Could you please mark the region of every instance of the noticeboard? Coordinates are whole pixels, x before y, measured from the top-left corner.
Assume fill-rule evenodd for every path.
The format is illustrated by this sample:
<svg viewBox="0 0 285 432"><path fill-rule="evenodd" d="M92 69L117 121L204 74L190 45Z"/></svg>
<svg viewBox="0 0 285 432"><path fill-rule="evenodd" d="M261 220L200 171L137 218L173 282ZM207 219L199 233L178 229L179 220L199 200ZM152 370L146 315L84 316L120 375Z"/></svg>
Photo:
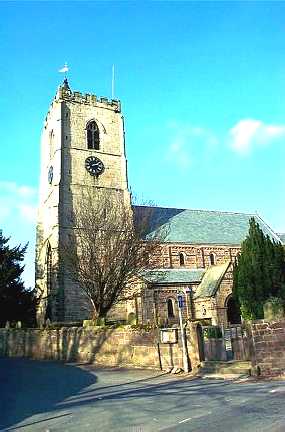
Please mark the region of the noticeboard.
<svg viewBox="0 0 285 432"><path fill-rule="evenodd" d="M160 330L160 339L161 343L177 343L178 339L178 333L177 328L165 328Z"/></svg>

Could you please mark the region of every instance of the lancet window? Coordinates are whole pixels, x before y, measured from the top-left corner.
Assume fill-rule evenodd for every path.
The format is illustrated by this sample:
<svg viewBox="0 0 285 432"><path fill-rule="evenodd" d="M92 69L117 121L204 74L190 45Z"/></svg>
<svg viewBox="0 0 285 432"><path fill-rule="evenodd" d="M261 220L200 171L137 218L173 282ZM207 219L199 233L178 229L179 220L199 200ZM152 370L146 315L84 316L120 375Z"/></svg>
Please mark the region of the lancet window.
<svg viewBox="0 0 285 432"><path fill-rule="evenodd" d="M88 149L100 150L99 149L100 144L99 133L99 129L97 123L93 120L88 123L86 128L87 132L87 145Z"/></svg>

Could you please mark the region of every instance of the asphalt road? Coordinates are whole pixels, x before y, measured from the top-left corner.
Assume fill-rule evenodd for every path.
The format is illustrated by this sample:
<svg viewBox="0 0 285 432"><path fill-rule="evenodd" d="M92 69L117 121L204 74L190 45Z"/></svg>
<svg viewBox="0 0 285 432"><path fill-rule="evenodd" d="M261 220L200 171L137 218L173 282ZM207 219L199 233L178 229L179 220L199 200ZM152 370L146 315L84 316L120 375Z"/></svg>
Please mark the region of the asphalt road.
<svg viewBox="0 0 285 432"><path fill-rule="evenodd" d="M30 360L0 358L0 431L43 432L84 432L88 431L108 432L112 431L133 432L177 431L210 432L239 431L254 432L285 431L285 381L279 381L251 383L247 382L240 383L218 380L191 379L167 375L157 372L141 370L101 369L89 366Z"/></svg>

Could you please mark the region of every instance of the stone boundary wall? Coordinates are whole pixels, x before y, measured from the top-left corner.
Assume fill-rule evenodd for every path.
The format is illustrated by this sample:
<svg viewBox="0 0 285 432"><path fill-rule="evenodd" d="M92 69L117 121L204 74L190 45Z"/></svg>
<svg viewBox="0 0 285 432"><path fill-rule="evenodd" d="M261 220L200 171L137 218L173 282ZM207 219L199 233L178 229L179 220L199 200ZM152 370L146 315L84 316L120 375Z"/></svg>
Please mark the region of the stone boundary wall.
<svg viewBox="0 0 285 432"><path fill-rule="evenodd" d="M104 328L62 328L60 329L0 329L0 356L21 357L27 357L35 359L44 359L68 361L77 361L88 362L106 366L124 366L160 369L159 352L163 370L173 366L183 367L181 343L164 344L160 343L158 348L156 331L135 330L131 328L120 329ZM189 354L195 364L195 352L191 344Z"/></svg>
<svg viewBox="0 0 285 432"><path fill-rule="evenodd" d="M261 320L252 322L248 327L250 343L250 350L252 365L256 373L262 376L279 376L285 374L285 319L278 321L271 321Z"/></svg>

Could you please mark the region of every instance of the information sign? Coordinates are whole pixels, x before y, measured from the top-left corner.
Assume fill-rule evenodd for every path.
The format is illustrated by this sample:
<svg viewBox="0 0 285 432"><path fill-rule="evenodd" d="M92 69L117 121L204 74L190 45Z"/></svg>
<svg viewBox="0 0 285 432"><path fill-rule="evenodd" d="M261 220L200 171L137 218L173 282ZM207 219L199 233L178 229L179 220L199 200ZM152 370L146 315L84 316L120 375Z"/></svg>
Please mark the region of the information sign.
<svg viewBox="0 0 285 432"><path fill-rule="evenodd" d="M181 308L183 307L183 297L180 293L178 296L178 307Z"/></svg>

